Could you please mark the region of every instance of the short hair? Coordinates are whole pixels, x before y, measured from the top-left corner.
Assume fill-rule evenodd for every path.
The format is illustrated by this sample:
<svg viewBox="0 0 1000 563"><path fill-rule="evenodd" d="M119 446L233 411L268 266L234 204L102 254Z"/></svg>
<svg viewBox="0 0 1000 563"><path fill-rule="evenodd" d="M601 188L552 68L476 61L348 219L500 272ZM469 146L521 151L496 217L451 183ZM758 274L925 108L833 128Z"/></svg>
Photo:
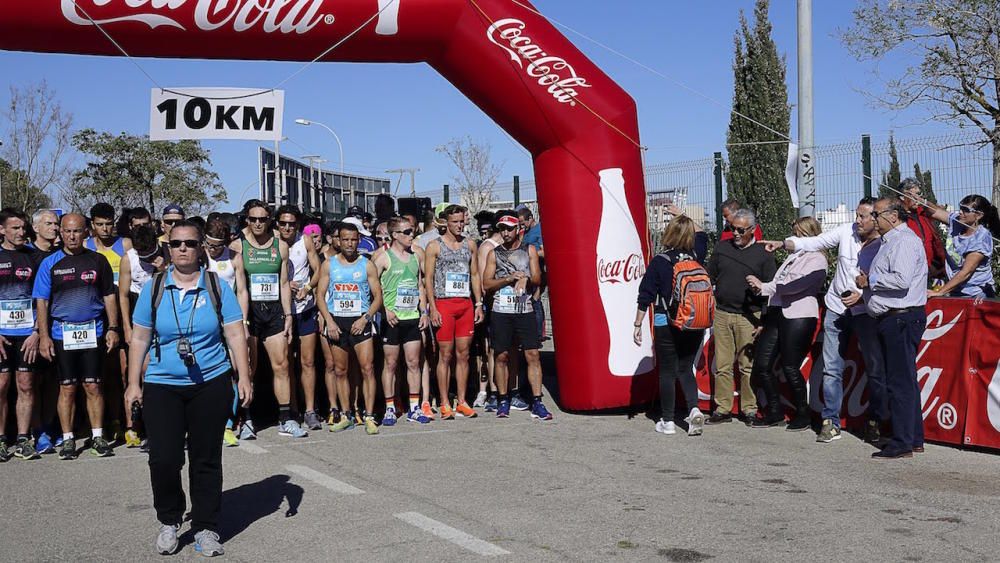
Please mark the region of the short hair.
<svg viewBox="0 0 1000 563"><path fill-rule="evenodd" d="M28 219L20 210L11 207L7 207L0 210L0 226L5 226L8 219L15 218L21 219L25 224L26 229L29 226Z"/></svg>
<svg viewBox="0 0 1000 563"><path fill-rule="evenodd" d="M339 230L342 222L336 221L323 222L323 236L334 236L339 237Z"/></svg>
<svg viewBox="0 0 1000 563"><path fill-rule="evenodd" d="M177 232L177 229L187 228L191 228L196 230L198 241L204 241L204 232L201 226L198 222L188 219L182 219L175 222L171 230L171 237Z"/></svg>
<svg viewBox="0 0 1000 563"><path fill-rule="evenodd" d="M921 181L913 177L909 177L904 179L899 183L898 187L898 191L904 192L910 189L915 188L922 193L923 191L923 186Z"/></svg>
<svg viewBox="0 0 1000 563"><path fill-rule="evenodd" d="M467 208L461 205L453 204L446 207L443 211L441 215L442 218L446 218L454 214L464 214L467 212Z"/></svg>
<svg viewBox="0 0 1000 563"><path fill-rule="evenodd" d="M673 218L667 225L661 236L660 243L662 247L690 252L694 249L695 229L695 224L693 220L685 215L680 215Z"/></svg>
<svg viewBox="0 0 1000 563"><path fill-rule="evenodd" d="M91 207L90 212L90 219L92 220L96 218L108 219L113 221L115 217L115 210L113 206L107 203L101 202Z"/></svg>
<svg viewBox="0 0 1000 563"><path fill-rule="evenodd" d="M732 216L732 220L741 219L746 219L751 227L757 225L756 220L757 221L755 213L750 209L742 207L733 212Z"/></svg>
<svg viewBox="0 0 1000 563"><path fill-rule="evenodd" d="M517 215L520 219L525 221L533 219L533 214L531 210L526 207L522 207L517 211ZM499 217L496 218L499 219Z"/></svg>
<svg viewBox="0 0 1000 563"><path fill-rule="evenodd" d="M133 247L138 254L142 255L146 255L158 248L158 240L156 231L151 225L140 225L133 230L131 238Z"/></svg>
<svg viewBox="0 0 1000 563"><path fill-rule="evenodd" d="M58 215L50 209L38 209L32 214L31 219L32 225L36 224L41 221L42 217L48 215L52 215L58 222L59 218Z"/></svg>
<svg viewBox="0 0 1000 563"><path fill-rule="evenodd" d="M387 228L389 232L390 236L395 231L403 224L410 224L410 220L403 216L392 216L387 222Z"/></svg>
<svg viewBox="0 0 1000 563"><path fill-rule="evenodd" d="M286 204L279 207L275 214L275 218L280 218L281 215L286 214L291 214L295 216L295 222L300 224L302 216L300 210L295 206Z"/></svg>
<svg viewBox="0 0 1000 563"><path fill-rule="evenodd" d="M873 206L876 200L876 198L870 196L866 196L859 200L858 205L864 205Z"/></svg>
<svg viewBox="0 0 1000 563"><path fill-rule="evenodd" d="M812 216L806 216L795 219L792 224L793 230L798 227L802 230L806 237L814 237L820 235L822 232L822 227L818 221Z"/></svg>
<svg viewBox="0 0 1000 563"><path fill-rule="evenodd" d="M898 217L901 222L904 222L908 219L909 215L900 199L895 197L881 197L875 201L876 204L882 202L886 203L887 208L886 211L892 211L896 212Z"/></svg>
<svg viewBox="0 0 1000 563"><path fill-rule="evenodd" d="M340 222L338 230L338 234L343 231L359 233L360 237L360 231L357 226L351 223L345 222Z"/></svg>
<svg viewBox="0 0 1000 563"><path fill-rule="evenodd" d="M230 233L229 227L221 217L216 217L208 220L206 227L206 233L209 237L225 241L228 240Z"/></svg>
<svg viewBox="0 0 1000 563"><path fill-rule="evenodd" d="M271 209L269 205L263 201L259 199L250 199L244 204L243 209L243 214L248 217L249 211L255 208L263 208L269 214L271 213Z"/></svg>
<svg viewBox="0 0 1000 563"><path fill-rule="evenodd" d="M743 208L743 204L735 198L727 198L720 206L720 210L730 209L733 210L738 210Z"/></svg>

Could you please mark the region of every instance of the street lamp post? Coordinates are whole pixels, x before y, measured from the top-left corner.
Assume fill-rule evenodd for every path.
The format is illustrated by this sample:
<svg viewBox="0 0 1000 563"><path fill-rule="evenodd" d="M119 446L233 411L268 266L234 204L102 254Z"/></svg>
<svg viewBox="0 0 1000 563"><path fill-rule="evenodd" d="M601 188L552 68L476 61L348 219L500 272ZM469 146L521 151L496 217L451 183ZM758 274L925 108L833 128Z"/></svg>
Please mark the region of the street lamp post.
<svg viewBox="0 0 1000 563"><path fill-rule="evenodd" d="M322 123L315 121L302 118L295 119L295 123L303 126L318 125L325 129L333 136L337 143L339 151L340 171L343 181L344 171L344 156L342 143L336 132L328 126ZM352 200L353 198L353 191L352 193Z"/></svg>

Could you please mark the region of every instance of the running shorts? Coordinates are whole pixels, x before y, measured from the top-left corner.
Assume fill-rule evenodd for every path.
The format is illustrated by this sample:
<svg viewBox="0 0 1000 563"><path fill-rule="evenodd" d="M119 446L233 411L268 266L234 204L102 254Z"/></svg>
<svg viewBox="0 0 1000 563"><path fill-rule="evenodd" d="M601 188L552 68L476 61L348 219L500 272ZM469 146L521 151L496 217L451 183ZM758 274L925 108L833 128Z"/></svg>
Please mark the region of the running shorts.
<svg viewBox="0 0 1000 563"><path fill-rule="evenodd" d="M340 334L339 338L332 338L328 328L325 336L330 343L342 349L346 350L372 339L374 335L374 325L370 322L366 324L363 332L358 335L351 334L351 328L352 324L362 317L358 316L354 317L338 317L334 316L333 319L340 330Z"/></svg>
<svg viewBox="0 0 1000 563"><path fill-rule="evenodd" d="M494 312L491 319L492 337L493 348L495 353L509 352L514 350L515 339L523 350L536 350L540 348L540 344L534 312L524 313L498 313Z"/></svg>
<svg viewBox="0 0 1000 563"><path fill-rule="evenodd" d="M0 372L8 373L14 371L33 371L35 366L34 362L29 364L25 359L22 351L22 347L28 336L4 336L8 343L5 347L5 351L6 359L0 361ZM5 398L0 398L0 400L5 400Z"/></svg>
<svg viewBox="0 0 1000 563"><path fill-rule="evenodd" d="M442 318L441 326L436 331L437 342L451 342L458 338L472 338L474 334L475 322L475 315L472 301L466 298L447 298L436 300L436 307Z"/></svg>
<svg viewBox="0 0 1000 563"><path fill-rule="evenodd" d="M398 346L414 341L421 342L421 336L419 328L419 319L400 320L395 327L391 326L383 317L381 328L382 340L385 345Z"/></svg>
<svg viewBox="0 0 1000 563"><path fill-rule="evenodd" d="M103 372L103 364L106 353L105 339L102 335L97 341L97 347L83 350L64 350L62 340L54 340L56 356L56 362L58 369L60 385L74 385L78 383L101 383Z"/></svg>
<svg viewBox="0 0 1000 563"><path fill-rule="evenodd" d="M284 332L284 317L282 307L279 301L272 302L250 302L250 323L249 328L250 336L256 337L263 340L280 333Z"/></svg>

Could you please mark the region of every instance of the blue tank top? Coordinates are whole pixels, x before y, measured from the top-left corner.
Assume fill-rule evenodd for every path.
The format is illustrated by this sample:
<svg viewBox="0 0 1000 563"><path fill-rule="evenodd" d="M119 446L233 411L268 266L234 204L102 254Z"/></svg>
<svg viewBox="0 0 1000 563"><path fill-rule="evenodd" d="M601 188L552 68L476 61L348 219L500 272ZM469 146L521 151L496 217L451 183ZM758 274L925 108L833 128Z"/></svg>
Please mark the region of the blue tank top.
<svg viewBox="0 0 1000 563"><path fill-rule="evenodd" d="M370 304L370 290L367 274L368 258L359 255L353 263L346 265L342 263L340 254L328 260L329 268L329 284L327 290L326 302L330 312L334 317L353 318L359 317L368 311Z"/></svg>

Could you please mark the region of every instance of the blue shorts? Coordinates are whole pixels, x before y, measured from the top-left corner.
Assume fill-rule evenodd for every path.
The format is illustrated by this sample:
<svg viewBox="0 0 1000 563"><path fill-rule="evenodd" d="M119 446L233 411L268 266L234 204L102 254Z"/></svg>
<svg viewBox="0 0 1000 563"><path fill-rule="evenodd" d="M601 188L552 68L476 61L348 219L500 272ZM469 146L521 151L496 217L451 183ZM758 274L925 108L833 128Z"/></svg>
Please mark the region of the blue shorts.
<svg viewBox="0 0 1000 563"><path fill-rule="evenodd" d="M294 336L301 337L312 335L318 332L318 309L314 307L301 313L293 314L293 321Z"/></svg>

